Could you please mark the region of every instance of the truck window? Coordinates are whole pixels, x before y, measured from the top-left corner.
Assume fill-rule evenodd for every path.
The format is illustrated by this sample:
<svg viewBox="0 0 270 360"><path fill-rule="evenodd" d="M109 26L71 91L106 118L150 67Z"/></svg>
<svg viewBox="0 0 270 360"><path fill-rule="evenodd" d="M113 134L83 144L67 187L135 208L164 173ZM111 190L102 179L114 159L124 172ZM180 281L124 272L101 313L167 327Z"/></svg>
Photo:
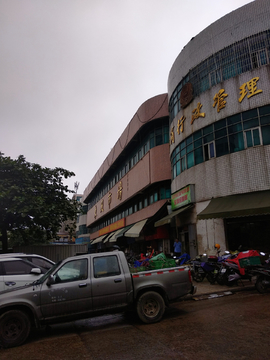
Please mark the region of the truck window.
<svg viewBox="0 0 270 360"><path fill-rule="evenodd" d="M68 282L72 281L81 280L87 279L88 275L87 266L87 259L77 259L79 260L70 261L64 264L57 272L54 276L55 282L58 283Z"/></svg>
<svg viewBox="0 0 270 360"><path fill-rule="evenodd" d="M120 269L118 261L118 257L114 255L110 256L97 257L93 259L94 273L94 277L96 278L113 276L120 275L121 272Z"/></svg>

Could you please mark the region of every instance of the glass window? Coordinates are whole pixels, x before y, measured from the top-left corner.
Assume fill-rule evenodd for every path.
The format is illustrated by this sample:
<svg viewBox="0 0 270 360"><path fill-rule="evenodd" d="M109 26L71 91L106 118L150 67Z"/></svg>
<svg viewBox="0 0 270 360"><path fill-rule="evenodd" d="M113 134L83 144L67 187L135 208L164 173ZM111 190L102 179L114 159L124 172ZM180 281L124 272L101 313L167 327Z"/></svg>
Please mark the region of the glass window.
<svg viewBox="0 0 270 360"><path fill-rule="evenodd" d="M186 170L186 158L184 157L182 158L181 159L181 171L184 172L182 171Z"/></svg>
<svg viewBox="0 0 270 360"><path fill-rule="evenodd" d="M242 119L245 120L253 118L258 116L257 111L257 109L251 109L253 110L249 110L242 113Z"/></svg>
<svg viewBox="0 0 270 360"><path fill-rule="evenodd" d="M205 127L203 130L203 135L207 135L213 132L213 125L212 125Z"/></svg>
<svg viewBox="0 0 270 360"><path fill-rule="evenodd" d="M226 127L226 119L224 119L219 121L215 123L214 124L214 129L217 130L221 129L225 127Z"/></svg>
<svg viewBox="0 0 270 360"><path fill-rule="evenodd" d="M4 268L4 274L2 275L21 275L30 274L31 270L36 266L30 264L25 261L21 260L16 260L18 261L8 261L2 262L3 270Z"/></svg>
<svg viewBox="0 0 270 360"><path fill-rule="evenodd" d="M265 125L270 124L270 115L268 115L260 117L260 121L261 125Z"/></svg>
<svg viewBox="0 0 270 360"><path fill-rule="evenodd" d="M195 161L195 165L202 163L204 160L202 147L200 147L196 149L195 148L194 153Z"/></svg>
<svg viewBox="0 0 270 360"><path fill-rule="evenodd" d="M261 128L262 134L263 144L265 145L269 145L270 143L270 126L264 126Z"/></svg>
<svg viewBox="0 0 270 360"><path fill-rule="evenodd" d="M148 198L145 198L144 201L144 208L148 206Z"/></svg>
<svg viewBox="0 0 270 360"><path fill-rule="evenodd" d="M198 139L200 140L196 140L194 143L194 148L196 148L202 146L202 139Z"/></svg>
<svg viewBox="0 0 270 360"><path fill-rule="evenodd" d="M194 166L194 153L192 152L188 154L187 157L187 168L190 168Z"/></svg>
<svg viewBox="0 0 270 360"><path fill-rule="evenodd" d="M187 145L192 144L193 138L192 136L188 136L190 137L186 138L186 145L189 146Z"/></svg>
<svg viewBox="0 0 270 360"><path fill-rule="evenodd" d="M223 129L215 131L215 138L217 139L222 137L227 136L227 128L223 128Z"/></svg>
<svg viewBox="0 0 270 360"><path fill-rule="evenodd" d="M242 130L242 123L237 123L239 124L232 125L228 127L228 133L231 134L235 133Z"/></svg>
<svg viewBox="0 0 270 360"><path fill-rule="evenodd" d="M97 278L115 276L120 275L121 273L119 265L117 256L113 255L115 256L107 256L97 257L93 259L94 273L94 277Z"/></svg>
<svg viewBox="0 0 270 360"><path fill-rule="evenodd" d="M156 146L161 145L163 142L162 130L160 127L158 130L157 128L155 132L156 140Z"/></svg>
<svg viewBox="0 0 270 360"><path fill-rule="evenodd" d="M264 106L260 108L259 109L259 114L262 115L270 114L270 105L265 105L267 106Z"/></svg>
<svg viewBox="0 0 270 360"><path fill-rule="evenodd" d="M245 136L246 148L251 147L261 145L260 129L259 128L255 128L255 129L248 130L244 132Z"/></svg>
<svg viewBox="0 0 270 360"><path fill-rule="evenodd" d="M208 143L212 141L213 141L214 137L214 134L212 133L208 135L203 137L203 140L204 144Z"/></svg>
<svg viewBox="0 0 270 360"><path fill-rule="evenodd" d="M241 122L241 114L237 114L232 116L231 116L227 118L227 121L228 125L234 124L240 122Z"/></svg>
<svg viewBox="0 0 270 360"><path fill-rule="evenodd" d="M225 137L224 137L215 141L216 153L216 157L222 156L228 154L229 152L228 140L227 136Z"/></svg>
<svg viewBox="0 0 270 360"><path fill-rule="evenodd" d="M149 203L152 204L153 204L154 200L153 193L151 196L150 194L150 199Z"/></svg>
<svg viewBox="0 0 270 360"><path fill-rule="evenodd" d="M143 207L143 205L142 201L139 201L139 209L140 211Z"/></svg>
<svg viewBox="0 0 270 360"><path fill-rule="evenodd" d="M193 134L193 137L194 141L200 139L202 137L202 133L201 130L198 131Z"/></svg>
<svg viewBox="0 0 270 360"><path fill-rule="evenodd" d="M156 191L154 194L154 202L157 202L158 200L158 194Z"/></svg>
<svg viewBox="0 0 270 360"><path fill-rule="evenodd" d="M244 150L244 144L243 133L241 132L242 133L237 133L229 136L230 152L231 153L239 151Z"/></svg>
<svg viewBox="0 0 270 360"><path fill-rule="evenodd" d="M259 120L257 117L256 119L248 120L244 122L243 123L243 128L245 129L249 129L254 127L259 126Z"/></svg>
<svg viewBox="0 0 270 360"><path fill-rule="evenodd" d="M206 161L214 157L215 157L214 144L214 142L210 142L212 143L209 143L205 145L204 146L204 157L205 161Z"/></svg>
<svg viewBox="0 0 270 360"><path fill-rule="evenodd" d="M80 280L87 279L88 275L87 265L88 265L87 259L77 259L79 260L70 261L66 263L58 270L56 274L54 274L54 279L56 283L68 282L72 281L76 281Z"/></svg>
<svg viewBox="0 0 270 360"><path fill-rule="evenodd" d="M177 160L176 167L176 176L178 176L181 172L180 163L180 159L178 162Z"/></svg>

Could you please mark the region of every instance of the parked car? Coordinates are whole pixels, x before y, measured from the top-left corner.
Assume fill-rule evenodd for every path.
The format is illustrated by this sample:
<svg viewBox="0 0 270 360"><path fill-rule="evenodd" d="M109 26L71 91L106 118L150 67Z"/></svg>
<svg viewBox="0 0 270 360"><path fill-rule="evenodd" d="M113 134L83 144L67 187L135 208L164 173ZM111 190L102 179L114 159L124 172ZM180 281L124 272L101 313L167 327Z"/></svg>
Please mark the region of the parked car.
<svg viewBox="0 0 270 360"><path fill-rule="evenodd" d="M0 292L0 346L5 347L11 347L20 345L26 341L32 327L39 327L43 325L60 323L99 315L131 309L136 311L141 321L145 323L153 323L161 320L166 306L188 294L194 294L196 290L192 283L190 269L185 266L181 266L131 273L124 253L120 251L108 252L82 255L68 258L56 264L45 274L39 279L30 285L8 291ZM3 331L9 328L13 331Z"/></svg>
<svg viewBox="0 0 270 360"><path fill-rule="evenodd" d="M4 254L0 254L0 259L3 258L11 257L14 258L19 258L27 260L33 263L33 264L43 268L44 269L49 270L55 263L55 262L43 256L35 254L15 253L8 253Z"/></svg>
<svg viewBox="0 0 270 360"><path fill-rule="evenodd" d="M31 283L36 280L40 278L43 274L47 272L47 269L34 264L26 259L8 257L0 258L0 291L1 291L21 286Z"/></svg>

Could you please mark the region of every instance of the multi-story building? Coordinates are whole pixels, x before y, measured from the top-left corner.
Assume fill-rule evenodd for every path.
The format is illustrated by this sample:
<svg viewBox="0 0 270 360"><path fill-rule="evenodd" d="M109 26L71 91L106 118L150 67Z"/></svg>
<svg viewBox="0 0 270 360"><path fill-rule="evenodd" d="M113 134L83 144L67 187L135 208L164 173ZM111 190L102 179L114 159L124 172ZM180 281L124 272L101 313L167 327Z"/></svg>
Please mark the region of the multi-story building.
<svg viewBox="0 0 270 360"><path fill-rule="evenodd" d="M78 215L76 223L76 234L75 243L78 244L90 244L90 237L89 230L86 225L87 219L87 205L83 203L82 199L83 195L81 194L77 194L72 198L76 198L77 201L81 203L81 213Z"/></svg>
<svg viewBox="0 0 270 360"><path fill-rule="evenodd" d="M162 94L148 100L141 105L132 119L85 190L83 196L83 202L88 205L87 218L87 225L90 230L91 243L98 249L103 249L116 244L126 251L132 250L136 252L144 251L151 246L158 250L170 252L170 235L166 226L154 227L155 222L168 213L167 207L171 196L170 188L171 184L171 172L169 158L169 130L168 99L167 94Z"/></svg>
<svg viewBox="0 0 270 360"><path fill-rule="evenodd" d="M270 250L270 105L270 0L256 0L228 14L212 24L196 36L185 46L176 59L170 71L168 81L168 91L170 126L170 147L172 206L174 212L168 217L155 223L158 226L169 221L175 215L179 237L191 255L214 251L215 242L221 244L221 248L234 250L240 245L247 248Z"/></svg>

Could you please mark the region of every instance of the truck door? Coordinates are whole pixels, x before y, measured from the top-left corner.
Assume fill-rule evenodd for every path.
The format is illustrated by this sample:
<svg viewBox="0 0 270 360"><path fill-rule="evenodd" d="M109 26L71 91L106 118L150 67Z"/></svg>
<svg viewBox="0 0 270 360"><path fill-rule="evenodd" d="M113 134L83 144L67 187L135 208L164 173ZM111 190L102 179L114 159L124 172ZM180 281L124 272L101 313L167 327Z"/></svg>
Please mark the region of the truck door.
<svg viewBox="0 0 270 360"><path fill-rule="evenodd" d="M41 310L44 317L47 318L59 316L71 315L82 312L87 312L92 310L92 301L91 284L89 276L89 264L87 258L77 258L79 259L72 260L65 263L53 275L54 279L54 283L49 286L45 282L42 286L41 295Z"/></svg>
<svg viewBox="0 0 270 360"><path fill-rule="evenodd" d="M111 308L126 306L127 304L127 291L126 287L125 274L121 270L119 263L118 255L108 255L93 257L93 263L92 261L93 270L92 285L93 307L94 310L113 307Z"/></svg>

